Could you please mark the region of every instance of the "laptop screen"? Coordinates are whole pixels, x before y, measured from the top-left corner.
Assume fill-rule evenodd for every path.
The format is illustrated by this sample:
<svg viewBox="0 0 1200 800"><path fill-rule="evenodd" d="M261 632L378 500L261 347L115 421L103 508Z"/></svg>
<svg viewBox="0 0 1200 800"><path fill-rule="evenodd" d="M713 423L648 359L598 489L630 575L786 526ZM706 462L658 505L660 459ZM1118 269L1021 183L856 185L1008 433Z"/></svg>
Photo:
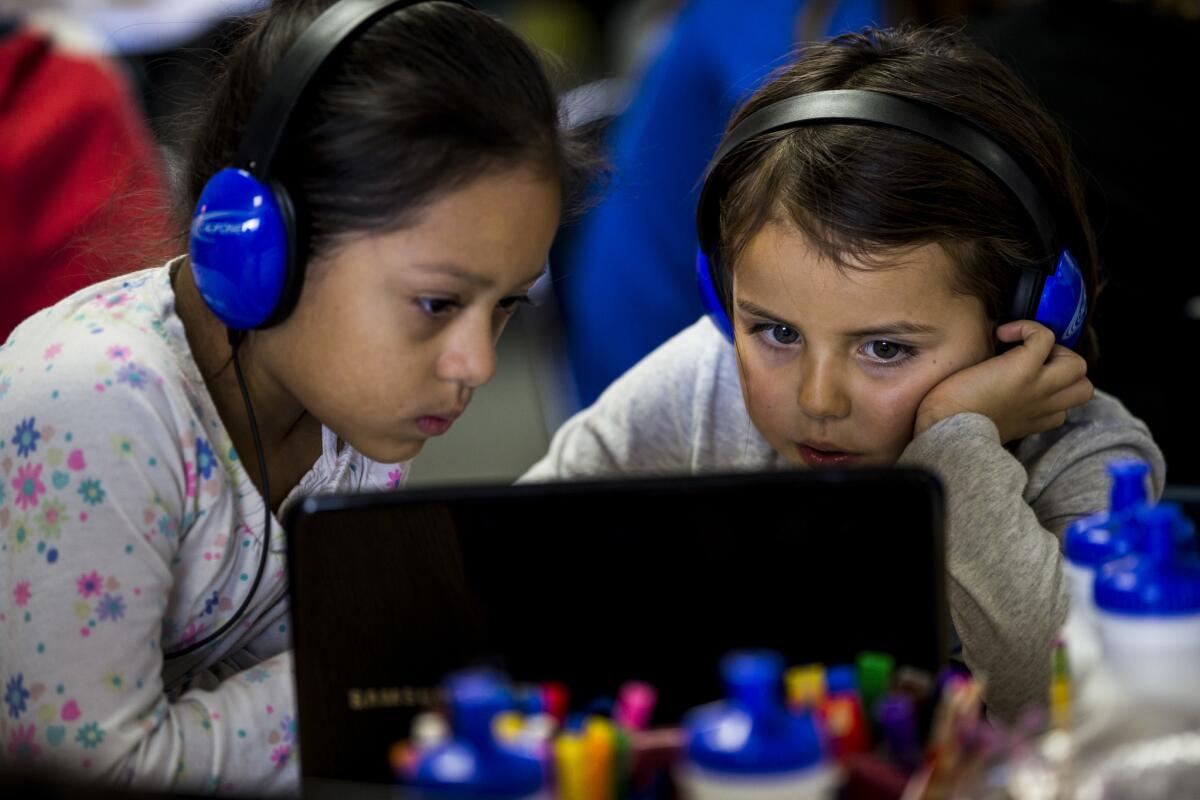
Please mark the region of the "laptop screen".
<svg viewBox="0 0 1200 800"><path fill-rule="evenodd" d="M573 710L612 696L626 679L647 681L659 690L655 724L675 724L687 709L722 696L716 668L721 655L738 648L771 648L794 664L850 662L862 650L886 651L900 664L936 671L946 660L942 496L937 480L917 470L884 469L760 474L401 491L383 494L315 496L294 507L287 517L302 772L309 777L390 782L386 755L391 743L408 736L411 717L434 699L434 690L446 674L468 665L496 665L517 682L559 681L568 688Z"/></svg>

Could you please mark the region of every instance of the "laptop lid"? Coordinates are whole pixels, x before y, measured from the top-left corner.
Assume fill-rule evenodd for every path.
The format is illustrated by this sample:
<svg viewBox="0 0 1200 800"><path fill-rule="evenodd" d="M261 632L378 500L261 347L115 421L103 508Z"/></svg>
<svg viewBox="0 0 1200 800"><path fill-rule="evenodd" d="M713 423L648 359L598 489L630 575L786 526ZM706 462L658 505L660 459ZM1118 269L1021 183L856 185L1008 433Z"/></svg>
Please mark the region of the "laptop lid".
<svg viewBox="0 0 1200 800"><path fill-rule="evenodd" d="M286 517L302 770L305 777L390 782L387 748L408 735L412 716L436 700L436 688L445 674L468 665L496 665L518 682L558 681L568 686L574 709L613 694L626 679L645 680L660 691L655 723L672 725L689 708L721 697L717 661L729 650L748 647L776 649L792 663L851 661L862 649L889 652L900 663L933 671L945 664L948 626L944 589L943 499L939 483L929 473L908 469L861 469L422 490L311 497L293 507Z"/></svg>

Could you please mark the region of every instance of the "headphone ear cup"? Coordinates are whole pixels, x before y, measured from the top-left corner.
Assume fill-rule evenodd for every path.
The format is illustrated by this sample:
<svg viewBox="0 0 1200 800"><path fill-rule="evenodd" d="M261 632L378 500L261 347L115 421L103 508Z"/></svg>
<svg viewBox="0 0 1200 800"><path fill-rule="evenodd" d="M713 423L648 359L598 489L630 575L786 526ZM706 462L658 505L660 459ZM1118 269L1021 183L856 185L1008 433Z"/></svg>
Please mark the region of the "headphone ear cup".
<svg viewBox="0 0 1200 800"><path fill-rule="evenodd" d="M1073 349L1081 337L1088 312L1087 288L1077 261L1069 251L1065 249L1060 252L1054 273L1047 277L1043 285L1036 313L1035 320L1045 325L1054 333L1059 344Z"/></svg>
<svg viewBox="0 0 1200 800"><path fill-rule="evenodd" d="M297 209L287 189L278 181L270 181L269 185L273 192L284 227L287 258L284 267L283 285L273 311L258 327L263 328L278 324L288 317L298 301L303 283L307 258L305 243L300 235L301 226Z"/></svg>
<svg viewBox="0 0 1200 800"><path fill-rule="evenodd" d="M703 250L698 250L695 269L697 284L703 306L708 316L716 326L731 343L734 339L734 332L732 323L727 314L713 280L713 274L709 260Z"/></svg>
<svg viewBox="0 0 1200 800"><path fill-rule="evenodd" d="M261 181L243 169L225 168L212 177L202 190L191 224L189 246L193 275L202 298L215 315L230 329L243 330L259 327L275 317L289 279L290 239L293 233L287 216L291 211L290 202L285 203L287 210L281 209L276 187Z"/></svg>

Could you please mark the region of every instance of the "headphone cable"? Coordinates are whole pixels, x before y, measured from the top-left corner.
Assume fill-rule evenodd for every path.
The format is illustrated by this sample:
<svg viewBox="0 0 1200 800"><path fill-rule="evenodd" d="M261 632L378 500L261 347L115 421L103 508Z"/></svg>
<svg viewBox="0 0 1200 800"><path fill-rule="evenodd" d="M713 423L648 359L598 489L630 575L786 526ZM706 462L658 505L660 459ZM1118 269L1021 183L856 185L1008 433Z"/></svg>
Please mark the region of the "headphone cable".
<svg viewBox="0 0 1200 800"><path fill-rule="evenodd" d="M271 514L269 479L259 433L247 386L240 365L239 348L242 338L242 332L228 329L229 342L232 350L232 360L236 377L246 410L259 467L262 484L262 495L264 503L264 516L261 553L256 574L245 599L232 616L219 628L208 636L181 649L165 654L165 659L177 658L192 652L221 636L241 618L254 596L264 574L269 554Z"/></svg>

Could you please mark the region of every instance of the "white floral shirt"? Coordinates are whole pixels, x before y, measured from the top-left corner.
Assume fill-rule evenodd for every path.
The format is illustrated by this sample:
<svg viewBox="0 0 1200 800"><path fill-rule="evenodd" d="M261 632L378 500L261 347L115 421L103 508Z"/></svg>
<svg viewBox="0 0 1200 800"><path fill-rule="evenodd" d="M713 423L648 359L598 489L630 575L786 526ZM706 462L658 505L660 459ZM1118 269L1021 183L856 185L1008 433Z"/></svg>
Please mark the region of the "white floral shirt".
<svg viewBox="0 0 1200 800"><path fill-rule="evenodd" d="M170 283L176 262L94 285L27 319L0 349L0 748L0 762L34 761L121 784L241 793L288 792L298 789L297 739L282 528L272 517L269 560L261 583L240 620L220 638L181 658L164 658L217 630L244 603L263 548L263 500L241 465L189 349ZM375 464L347 446L338 451L336 435L325 429L322 456L284 502L315 492L398 488L408 466Z"/></svg>

